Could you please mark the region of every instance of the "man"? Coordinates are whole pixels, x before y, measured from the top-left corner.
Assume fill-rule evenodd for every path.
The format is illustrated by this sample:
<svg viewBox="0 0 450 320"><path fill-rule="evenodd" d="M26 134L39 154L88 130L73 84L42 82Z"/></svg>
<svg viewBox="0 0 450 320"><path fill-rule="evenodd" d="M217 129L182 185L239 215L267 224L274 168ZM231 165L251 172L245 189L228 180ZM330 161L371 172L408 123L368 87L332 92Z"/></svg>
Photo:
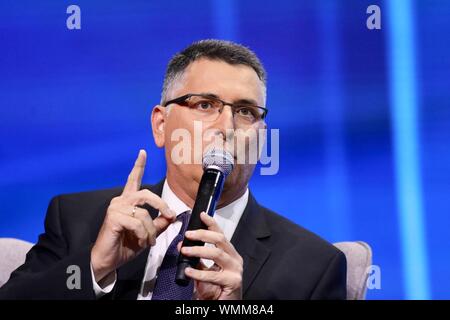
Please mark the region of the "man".
<svg viewBox="0 0 450 320"><path fill-rule="evenodd" d="M12 274L8 283L0 289L0 298L78 299L346 299L346 257L333 246L317 236L258 204L247 188L255 167L250 161L238 161L235 149L240 133L266 128L266 78L264 68L254 53L239 44L216 40L203 40L195 43L173 57L168 66L164 82L161 103L153 108L151 119L154 140L158 147L164 147L167 165L166 179L154 186L140 186L147 157L142 149L123 189L114 189L58 196L51 200L45 222L45 232L28 254L25 263ZM211 141L220 142L234 155L236 163L232 172L227 178L213 219L202 212L201 219L209 229L185 233L184 237L208 243L201 247L181 248L182 254L202 258L198 268L186 268L186 274L196 286L179 287L173 282L174 252L178 253L189 213L194 204L202 172L201 164L195 161L196 151L186 157L191 161L179 161L179 141L173 137L176 130L183 129L192 137L200 122L203 134L200 149L204 150ZM256 134L245 140L246 146L265 143ZM70 270L79 270L80 282L71 285L71 274ZM198 149L194 142L191 150Z"/></svg>

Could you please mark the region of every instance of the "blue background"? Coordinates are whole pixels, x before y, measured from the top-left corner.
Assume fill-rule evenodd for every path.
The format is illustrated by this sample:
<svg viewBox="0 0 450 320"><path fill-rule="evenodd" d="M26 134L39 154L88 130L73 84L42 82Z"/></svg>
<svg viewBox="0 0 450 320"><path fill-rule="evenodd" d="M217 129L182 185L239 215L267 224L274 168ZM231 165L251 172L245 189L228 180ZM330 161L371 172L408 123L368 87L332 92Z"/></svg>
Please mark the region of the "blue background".
<svg viewBox="0 0 450 320"><path fill-rule="evenodd" d="M152 107L158 103L166 64L172 55L193 41L205 38L219 38L233 40L247 45L260 56L268 72L269 127L280 129L280 171L274 176L254 175L250 187L260 202L331 241L364 240L373 247L375 264L381 267L381 289L368 291L368 299L450 299L449 183L450 179L449 123L450 25L450 3L442 1L263 1L259 0L161 1L3 1L0 6L0 237L15 237L34 242L43 230L43 221L49 200L53 195L123 185L140 147L149 152L145 183L160 181L165 171L164 154L153 145L149 119ZM372 3L381 7L382 30L368 30L366 9ZM68 30L66 9L72 3L81 7L81 30Z"/></svg>

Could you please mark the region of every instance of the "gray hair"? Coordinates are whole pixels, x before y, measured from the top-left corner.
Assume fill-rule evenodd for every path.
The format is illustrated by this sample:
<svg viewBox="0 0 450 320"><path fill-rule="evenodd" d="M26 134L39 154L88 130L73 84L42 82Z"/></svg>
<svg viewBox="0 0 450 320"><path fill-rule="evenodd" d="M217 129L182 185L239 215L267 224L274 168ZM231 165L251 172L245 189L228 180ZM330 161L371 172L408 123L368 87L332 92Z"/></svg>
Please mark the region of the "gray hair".
<svg viewBox="0 0 450 320"><path fill-rule="evenodd" d="M261 62L254 52L248 48L239 44L230 41L211 39L194 42L194 43L172 57L168 64L165 75L161 97L161 105L166 101L168 91L172 85L184 72L187 67L193 62L201 58L205 58L213 60L220 60L232 65L244 65L252 68L262 82L265 89L266 85L266 72Z"/></svg>

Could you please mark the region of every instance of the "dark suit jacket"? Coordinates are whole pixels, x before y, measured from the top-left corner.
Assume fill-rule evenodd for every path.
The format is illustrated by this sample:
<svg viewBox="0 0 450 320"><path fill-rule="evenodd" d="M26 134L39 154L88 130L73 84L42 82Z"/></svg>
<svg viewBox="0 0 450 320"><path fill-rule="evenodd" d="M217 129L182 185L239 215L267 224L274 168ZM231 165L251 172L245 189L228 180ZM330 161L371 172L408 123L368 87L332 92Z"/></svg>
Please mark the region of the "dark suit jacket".
<svg viewBox="0 0 450 320"><path fill-rule="evenodd" d="M243 299L346 299L346 260L344 254L324 240L273 212L259 205L250 193L247 205L231 241L244 260L243 287ZM12 273L10 280L0 289L0 299L95 299L90 268L90 250L95 241L111 199L121 194L122 188L112 189L57 196L50 203L45 221L45 232L39 238L38 242L27 255L26 262ZM149 248L134 259L117 270L117 282L112 292L101 299L136 299L143 277ZM80 266L81 274L81 288L69 290L66 283L73 271L67 273L67 268L72 265ZM161 196L163 183L144 187ZM158 214L157 210L150 209L150 214L154 217Z"/></svg>

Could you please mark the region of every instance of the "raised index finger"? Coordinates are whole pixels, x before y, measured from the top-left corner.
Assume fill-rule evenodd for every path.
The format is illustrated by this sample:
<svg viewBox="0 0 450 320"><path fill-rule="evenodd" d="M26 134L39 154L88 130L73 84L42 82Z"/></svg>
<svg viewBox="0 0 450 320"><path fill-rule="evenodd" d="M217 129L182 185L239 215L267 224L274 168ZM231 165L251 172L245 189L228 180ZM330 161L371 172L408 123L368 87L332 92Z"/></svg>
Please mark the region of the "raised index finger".
<svg viewBox="0 0 450 320"><path fill-rule="evenodd" d="M122 194L128 194L132 192L137 191L140 189L145 167L147 154L146 156L146 150L141 149L135 162L134 166L129 175L125 186Z"/></svg>

